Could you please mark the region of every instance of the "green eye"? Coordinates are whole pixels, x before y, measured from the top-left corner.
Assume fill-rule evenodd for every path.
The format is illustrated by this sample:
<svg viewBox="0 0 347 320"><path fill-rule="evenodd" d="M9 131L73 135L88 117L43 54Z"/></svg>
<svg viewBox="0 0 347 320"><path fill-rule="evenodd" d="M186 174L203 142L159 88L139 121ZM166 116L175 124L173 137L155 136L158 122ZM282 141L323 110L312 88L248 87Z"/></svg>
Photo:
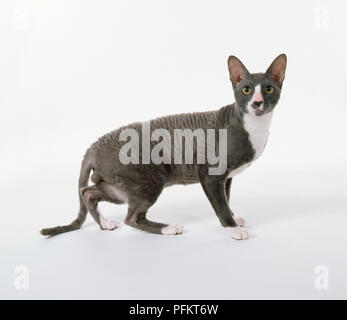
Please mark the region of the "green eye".
<svg viewBox="0 0 347 320"><path fill-rule="evenodd" d="M249 86L245 86L242 90L243 94L248 95L252 92L252 90Z"/></svg>
<svg viewBox="0 0 347 320"><path fill-rule="evenodd" d="M269 85L265 87L265 92L266 94L270 94L273 93L274 89L272 86Z"/></svg>

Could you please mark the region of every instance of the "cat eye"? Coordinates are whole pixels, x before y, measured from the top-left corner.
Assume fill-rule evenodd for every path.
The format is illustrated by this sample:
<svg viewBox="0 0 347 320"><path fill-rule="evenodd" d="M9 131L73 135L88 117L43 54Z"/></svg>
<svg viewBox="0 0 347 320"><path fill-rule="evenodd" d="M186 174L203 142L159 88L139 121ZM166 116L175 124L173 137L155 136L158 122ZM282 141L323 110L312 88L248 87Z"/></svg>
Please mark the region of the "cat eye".
<svg viewBox="0 0 347 320"><path fill-rule="evenodd" d="M252 90L249 86L245 86L242 90L243 94L248 95L252 92Z"/></svg>
<svg viewBox="0 0 347 320"><path fill-rule="evenodd" d="M273 93L274 89L272 86L269 85L265 87L265 93L269 94Z"/></svg>

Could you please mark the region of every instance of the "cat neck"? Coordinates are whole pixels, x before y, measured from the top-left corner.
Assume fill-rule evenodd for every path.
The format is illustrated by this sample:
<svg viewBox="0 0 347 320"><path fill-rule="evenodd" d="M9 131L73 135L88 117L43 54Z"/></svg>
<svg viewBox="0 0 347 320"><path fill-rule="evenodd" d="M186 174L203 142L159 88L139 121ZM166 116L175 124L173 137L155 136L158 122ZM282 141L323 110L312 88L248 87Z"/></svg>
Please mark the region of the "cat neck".
<svg viewBox="0 0 347 320"><path fill-rule="evenodd" d="M243 113L243 121L246 131L251 132L264 132L264 131L268 132L271 124L273 113L274 112L270 112L263 115L259 116L252 115L247 113Z"/></svg>
<svg viewBox="0 0 347 320"><path fill-rule="evenodd" d="M247 132L249 136L249 140L255 153L254 156L254 160L258 158L263 152L268 139L269 133L269 128L271 123L272 117L272 112L260 116L256 116L248 114L243 114L243 120L244 128Z"/></svg>

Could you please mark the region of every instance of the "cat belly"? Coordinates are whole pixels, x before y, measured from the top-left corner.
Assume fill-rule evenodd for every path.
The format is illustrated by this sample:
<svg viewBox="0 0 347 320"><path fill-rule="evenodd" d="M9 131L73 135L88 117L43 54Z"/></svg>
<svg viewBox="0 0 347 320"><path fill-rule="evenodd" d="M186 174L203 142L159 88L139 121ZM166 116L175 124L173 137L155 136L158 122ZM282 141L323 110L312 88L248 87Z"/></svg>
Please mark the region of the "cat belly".
<svg viewBox="0 0 347 320"><path fill-rule="evenodd" d="M116 200L124 203L128 203L128 196L126 192L122 190L118 187L114 185L108 184L104 184L103 187L104 192L112 199L116 199Z"/></svg>
<svg viewBox="0 0 347 320"><path fill-rule="evenodd" d="M165 185L168 186L178 184L186 185L189 184L194 184L199 182L198 167L195 165L184 165L180 166L176 166L172 171L168 177L168 180Z"/></svg>
<svg viewBox="0 0 347 320"><path fill-rule="evenodd" d="M170 177L168 181L165 183L165 187L173 185L185 185L199 183L200 181L198 177L196 176L189 176L187 177Z"/></svg>

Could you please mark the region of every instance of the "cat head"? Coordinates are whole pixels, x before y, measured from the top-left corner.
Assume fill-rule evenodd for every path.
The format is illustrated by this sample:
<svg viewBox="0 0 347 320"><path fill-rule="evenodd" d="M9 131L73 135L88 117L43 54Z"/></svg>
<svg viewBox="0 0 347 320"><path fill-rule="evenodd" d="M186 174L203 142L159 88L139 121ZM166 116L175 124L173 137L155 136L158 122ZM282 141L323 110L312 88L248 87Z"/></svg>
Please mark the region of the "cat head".
<svg viewBox="0 0 347 320"><path fill-rule="evenodd" d="M275 59L265 73L258 73L250 74L246 68L238 58L234 56L230 56L228 60L228 66L230 75L230 79L233 85L235 97L236 105L243 113L247 113L256 116L260 116L273 110L279 100L283 81L285 77L285 72L287 59L285 54L281 54Z"/></svg>

